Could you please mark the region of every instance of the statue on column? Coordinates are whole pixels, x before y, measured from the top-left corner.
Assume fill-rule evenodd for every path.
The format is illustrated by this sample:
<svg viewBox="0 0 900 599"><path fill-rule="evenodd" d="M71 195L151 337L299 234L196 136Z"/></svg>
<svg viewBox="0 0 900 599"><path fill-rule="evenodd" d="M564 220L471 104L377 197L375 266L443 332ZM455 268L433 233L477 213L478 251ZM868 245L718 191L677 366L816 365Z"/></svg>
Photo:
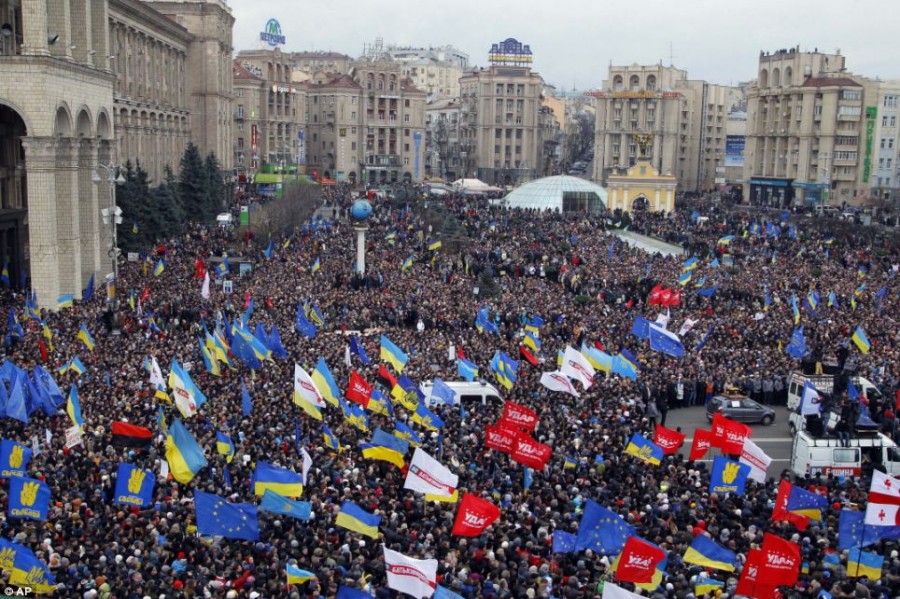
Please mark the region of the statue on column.
<svg viewBox="0 0 900 599"><path fill-rule="evenodd" d="M633 139L638 146L639 152L638 159L650 159L648 149L652 147L654 137L652 133L637 133L633 135Z"/></svg>

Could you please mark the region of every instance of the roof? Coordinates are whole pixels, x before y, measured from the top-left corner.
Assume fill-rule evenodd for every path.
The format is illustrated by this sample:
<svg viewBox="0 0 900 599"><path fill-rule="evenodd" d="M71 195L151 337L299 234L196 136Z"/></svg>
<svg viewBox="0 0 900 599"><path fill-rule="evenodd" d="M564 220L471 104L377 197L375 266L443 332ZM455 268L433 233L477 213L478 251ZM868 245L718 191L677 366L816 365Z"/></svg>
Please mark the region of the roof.
<svg viewBox="0 0 900 599"><path fill-rule="evenodd" d="M351 60L350 56L338 52L330 51L300 51L298 52L293 52L289 53L294 60L313 59L323 59L346 60Z"/></svg>
<svg viewBox="0 0 900 599"><path fill-rule="evenodd" d="M351 77L347 75L341 75L334 78L325 83L317 84L310 83L309 87L312 89L317 88L341 88L359 90L363 88Z"/></svg>
<svg viewBox="0 0 900 599"><path fill-rule="evenodd" d="M401 79L400 86L401 91L409 93L418 94L426 94L423 90L417 89L410 78Z"/></svg>
<svg viewBox="0 0 900 599"><path fill-rule="evenodd" d="M538 179L515 189L504 198L509 208L529 208L562 210L563 194L567 192L592 193L596 194L604 207L608 205L606 189L587 180L577 177L560 175Z"/></svg>
<svg viewBox="0 0 900 599"><path fill-rule="evenodd" d="M862 87L859 83L849 78L843 77L809 77L803 82L802 87Z"/></svg>
<svg viewBox="0 0 900 599"><path fill-rule="evenodd" d="M241 65L237 60L233 60L232 66L233 76L233 80L265 81L261 78L256 76Z"/></svg>

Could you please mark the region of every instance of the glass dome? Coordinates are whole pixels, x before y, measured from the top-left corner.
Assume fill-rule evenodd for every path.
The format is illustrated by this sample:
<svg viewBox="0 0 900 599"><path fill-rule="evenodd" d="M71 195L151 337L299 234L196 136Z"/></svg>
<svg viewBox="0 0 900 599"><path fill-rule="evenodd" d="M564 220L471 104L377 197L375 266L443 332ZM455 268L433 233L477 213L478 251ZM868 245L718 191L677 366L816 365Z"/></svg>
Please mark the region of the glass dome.
<svg viewBox="0 0 900 599"><path fill-rule="evenodd" d="M542 178L526 184L510 192L503 200L506 206L510 208L525 208L542 210L549 209L556 211L601 213L607 210L607 189L578 177L561 175Z"/></svg>

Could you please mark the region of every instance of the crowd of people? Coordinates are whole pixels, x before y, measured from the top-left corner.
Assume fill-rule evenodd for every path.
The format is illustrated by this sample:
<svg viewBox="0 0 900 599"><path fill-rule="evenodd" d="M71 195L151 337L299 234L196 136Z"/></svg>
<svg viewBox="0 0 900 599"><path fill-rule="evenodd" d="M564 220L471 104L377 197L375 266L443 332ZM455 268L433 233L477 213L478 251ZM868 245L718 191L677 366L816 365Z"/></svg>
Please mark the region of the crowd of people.
<svg viewBox="0 0 900 599"><path fill-rule="evenodd" d="M669 555L665 576L651 597L695 598L694 582L703 569L680 560L696 534L706 534L744 559L769 531L800 545L805 566L795 587L779 589L784 597L900 597L900 559L897 542L880 541L873 549L886 558L880 581L853 577L824 558L836 548L839 508L865 509L869 477L807 477L772 466L765 483L750 482L743 496L708 493L709 464L688 461L685 450L652 467L623 452L633 431L652 439L654 422L665 423L666 411L703 404L708 396L736 386L768 403L781 402L787 375L802 363L785 351L796 324L790 301L817 290L822 300L817 309L800 308L809 362L834 361L880 385L885 402L867 406L871 417L897 439L896 397L900 375L898 244L876 247L853 236L838 236L813 219L725 210L702 198L670 215L636 214L625 220L630 230L686 244L699 262L686 286L678 283L688 256L655 256L623 242L612 230L624 228L623 216L506 210L486 201L460 196L375 201L368 233L365 285L354 271L356 237L345 214L358 194L339 185L324 191L337 219L320 219L269 241L199 224L120 266L120 334L110 333L104 289L90 301L41 315L53 335L48 357L41 356L42 324L24 319L25 336L7 340L4 358L29 371L39 363L54 374L64 393L77 383L84 420L84 443L66 448L67 415L31 414L28 423L2 418L2 438L40 447L27 472L50 486L52 502L46 521L2 518L2 537L30 547L55 576L58 597L113 599L172 598L332 598L341 584L391 598L382 563L382 544L411 557L438 559L438 584L466 598L600 598L614 555L552 552L554 531L575 532L585 503L590 499L618 513ZM291 402L295 362L310 372L323 357L343 390L353 370L377 386L381 334L410 355L403 373L415 382L458 380L456 355L478 365L481 379L495 383L487 365L498 349L517 359L526 321L543 318L538 367L521 360L515 385L501 395L538 412L536 439L553 447L553 457L525 489L522 467L484 444L485 427L498 419L501 408L491 405L435 406L444 423L440 434L421 429L424 448L459 476L459 488L497 503L503 514L482 536L469 538L450 535L456 504L429 501L403 487L405 474L387 462L364 460L357 446L370 436L345 422L340 411L327 405L322 416L342 445L336 452L324 444L321 424ZM206 451L209 463L188 485L158 477L150 508L128 508L112 504L116 470L123 461L159 474L166 453L159 406L170 425L180 414L156 396L143 363L150 355L165 369L176 359L209 400L184 424ZM301 472L294 427L313 460L301 498L313 504L310 522L262 513L259 542L198 536L193 492L205 491L239 502L256 502L249 479L258 460ZM255 306L249 325L277 326L288 355L252 372L239 362L216 377L206 371L197 346L204 328L241 318L251 297ZM633 352L641 363L637 380L601 373L579 398L551 392L539 384L542 372L555 370L557 351L585 344ZM826 496L832 508L803 532L770 517L781 477ZM651 321L666 313L672 330L696 321L682 336L686 356L676 359L654 351L631 334L632 322L641 313ZM377 541L335 525L335 514L345 499L383 517ZM212 259L239 250L254 260L251 272L214 277L209 300L202 297L197 261L212 274ZM114 447L111 422L124 421L155 431L147 449ZM315 302L326 322L312 339L294 329L298 305ZM682 291L679 306L649 305L651 291L658 285ZM228 433L237 447L232 463L216 453L216 431ZM22 312L27 293L8 288L2 292L3 309ZM289 586L285 573L288 562L315 574L313 581ZM478 332L474 316L486 306L500 333ZM357 335L372 364L346 354L349 333ZM716 594L733 597L738 573L711 572L725 584ZM863 327L872 349L862 354L849 338L856 327ZM393 430L392 417L370 413L369 429ZM96 345L90 352L76 336L83 323L93 334ZM242 382L254 401L250 416L242 415ZM57 372L76 355L86 372ZM394 418L408 422L410 415L398 403ZM0 482L0 505L6 505L9 485Z"/></svg>

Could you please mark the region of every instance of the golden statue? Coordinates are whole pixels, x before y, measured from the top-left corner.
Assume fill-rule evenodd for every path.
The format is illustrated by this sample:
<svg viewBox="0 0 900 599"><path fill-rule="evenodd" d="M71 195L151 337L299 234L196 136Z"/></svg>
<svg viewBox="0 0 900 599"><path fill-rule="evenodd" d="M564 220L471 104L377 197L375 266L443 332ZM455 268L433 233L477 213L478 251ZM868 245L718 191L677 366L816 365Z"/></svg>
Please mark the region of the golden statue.
<svg viewBox="0 0 900 599"><path fill-rule="evenodd" d="M652 147L653 139L653 133L633 133L633 138L639 149L639 158L648 158L648 148Z"/></svg>

